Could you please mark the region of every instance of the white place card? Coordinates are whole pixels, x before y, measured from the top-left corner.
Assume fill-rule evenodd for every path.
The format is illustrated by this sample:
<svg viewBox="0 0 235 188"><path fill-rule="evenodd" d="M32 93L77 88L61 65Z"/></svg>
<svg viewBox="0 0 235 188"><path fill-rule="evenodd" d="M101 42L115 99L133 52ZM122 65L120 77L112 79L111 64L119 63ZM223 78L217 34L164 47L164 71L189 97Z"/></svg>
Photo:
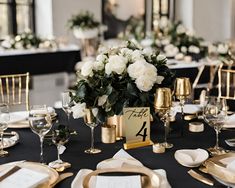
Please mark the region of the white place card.
<svg viewBox="0 0 235 188"><path fill-rule="evenodd" d="M33 188L42 183L46 181L49 177L49 175L47 174L42 173L38 172L28 169L24 168L21 168L21 169L11 175L5 179L1 182L0 183L0 188Z"/></svg>
<svg viewBox="0 0 235 188"><path fill-rule="evenodd" d="M141 179L139 175L134 175L132 176L97 176L96 184L96 188L141 188Z"/></svg>

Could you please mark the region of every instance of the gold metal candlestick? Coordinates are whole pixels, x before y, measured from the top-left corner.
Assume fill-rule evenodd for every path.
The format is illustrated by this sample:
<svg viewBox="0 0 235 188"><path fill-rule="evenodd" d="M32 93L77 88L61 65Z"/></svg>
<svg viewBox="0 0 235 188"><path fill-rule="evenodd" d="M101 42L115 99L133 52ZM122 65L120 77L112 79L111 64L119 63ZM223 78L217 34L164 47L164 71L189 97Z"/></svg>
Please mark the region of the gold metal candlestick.
<svg viewBox="0 0 235 188"><path fill-rule="evenodd" d="M171 90L168 88L158 88L156 91L154 102L155 112L158 113L161 118L161 119L164 123L165 131L165 142L161 144L166 148L172 148L173 146L173 144L167 142L167 138L169 133L169 127L170 123L169 118L169 112L172 105L172 99Z"/></svg>

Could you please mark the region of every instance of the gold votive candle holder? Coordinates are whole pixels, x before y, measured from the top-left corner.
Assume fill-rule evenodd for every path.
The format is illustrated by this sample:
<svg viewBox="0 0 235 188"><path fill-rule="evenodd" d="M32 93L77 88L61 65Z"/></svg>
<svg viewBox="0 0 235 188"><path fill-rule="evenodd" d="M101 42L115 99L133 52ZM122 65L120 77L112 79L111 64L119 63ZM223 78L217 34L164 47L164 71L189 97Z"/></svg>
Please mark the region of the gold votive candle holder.
<svg viewBox="0 0 235 188"><path fill-rule="evenodd" d="M107 144L111 143L115 143L116 141L116 125L114 125L104 124L101 128L101 138L102 142Z"/></svg>
<svg viewBox="0 0 235 188"><path fill-rule="evenodd" d="M169 109L172 105L172 98L171 89L169 88L158 88L156 91L154 100L154 104L155 110L160 110Z"/></svg>
<svg viewBox="0 0 235 188"><path fill-rule="evenodd" d="M190 96L192 91L190 79L186 77L179 77L181 78L176 78L175 85L175 93L176 97L186 97Z"/></svg>

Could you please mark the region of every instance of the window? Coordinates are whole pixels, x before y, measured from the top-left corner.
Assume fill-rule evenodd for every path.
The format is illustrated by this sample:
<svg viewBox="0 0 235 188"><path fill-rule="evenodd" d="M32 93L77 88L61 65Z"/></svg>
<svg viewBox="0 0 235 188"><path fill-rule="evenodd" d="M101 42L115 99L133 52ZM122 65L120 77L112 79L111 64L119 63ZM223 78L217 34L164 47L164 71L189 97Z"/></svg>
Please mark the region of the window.
<svg viewBox="0 0 235 188"><path fill-rule="evenodd" d="M34 0L0 0L0 38L2 38L8 35L15 35L21 33L25 31L30 30L31 30L33 33L35 29L34 24Z"/></svg>

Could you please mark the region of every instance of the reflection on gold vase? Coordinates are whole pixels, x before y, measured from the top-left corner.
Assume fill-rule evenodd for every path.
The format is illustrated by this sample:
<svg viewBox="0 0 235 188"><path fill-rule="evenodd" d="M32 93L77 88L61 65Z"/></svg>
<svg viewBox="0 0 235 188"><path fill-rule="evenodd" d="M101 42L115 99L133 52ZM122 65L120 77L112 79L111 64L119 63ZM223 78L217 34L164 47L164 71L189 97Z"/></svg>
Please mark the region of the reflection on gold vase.
<svg viewBox="0 0 235 188"><path fill-rule="evenodd" d="M108 117L107 120L107 124L110 125L116 125L116 140L122 140L124 136L124 129L123 120L123 116L121 115L113 115L115 116Z"/></svg>

